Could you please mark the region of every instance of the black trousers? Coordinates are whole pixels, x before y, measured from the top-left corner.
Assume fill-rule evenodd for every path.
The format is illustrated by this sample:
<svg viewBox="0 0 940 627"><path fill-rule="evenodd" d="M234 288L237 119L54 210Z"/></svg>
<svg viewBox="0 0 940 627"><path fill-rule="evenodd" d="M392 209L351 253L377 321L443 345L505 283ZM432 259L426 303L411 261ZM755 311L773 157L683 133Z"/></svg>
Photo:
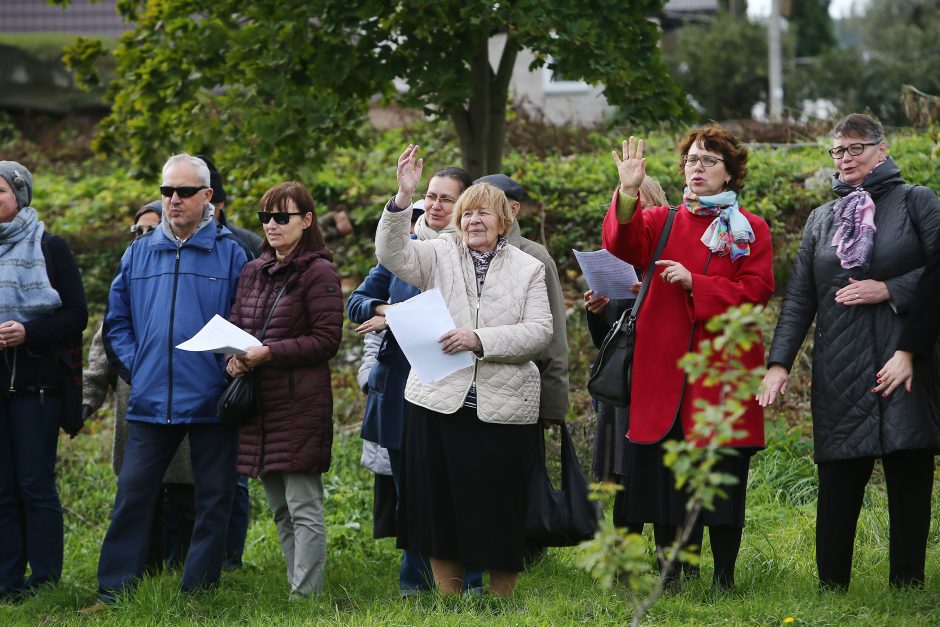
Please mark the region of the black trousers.
<svg viewBox="0 0 940 627"><path fill-rule="evenodd" d="M735 587L734 574L744 528L730 525L713 525L708 527L714 564L713 585L727 589ZM658 548L665 548L673 543L678 530L676 526L655 524L654 529L654 538ZM693 530L684 548L696 546L695 553L700 553L703 537L704 527L699 521ZM681 572L693 577L698 577L699 571L698 567L681 564L681 568L672 570L666 577L667 583L678 578Z"/></svg>
<svg viewBox="0 0 940 627"><path fill-rule="evenodd" d="M931 514L931 498L934 470L934 453L919 451L904 451L884 456L882 460L887 488L890 532L889 539L890 584L897 586L923 585L926 550ZM828 588L845 589L849 586L856 529L865 489L873 470L875 457L819 463L819 490L817 506L816 541L817 566L821 585Z"/></svg>

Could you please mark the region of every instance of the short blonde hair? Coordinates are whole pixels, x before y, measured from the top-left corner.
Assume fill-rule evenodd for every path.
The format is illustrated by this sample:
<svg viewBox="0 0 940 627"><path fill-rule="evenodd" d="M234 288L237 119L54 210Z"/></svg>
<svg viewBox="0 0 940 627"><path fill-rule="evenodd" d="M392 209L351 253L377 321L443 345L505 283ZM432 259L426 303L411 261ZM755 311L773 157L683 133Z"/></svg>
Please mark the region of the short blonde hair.
<svg viewBox="0 0 940 627"><path fill-rule="evenodd" d="M453 224L459 236L464 238L464 233L461 226L461 216L463 211L485 207L494 211L498 219L500 235L507 235L513 222L510 205L506 194L500 189L488 183L478 183L467 188L460 196L454 206L452 217Z"/></svg>
<svg viewBox="0 0 940 627"><path fill-rule="evenodd" d="M669 203L665 193L660 184L656 179L646 175L639 188L639 192L641 203L643 207L649 207L668 206Z"/></svg>

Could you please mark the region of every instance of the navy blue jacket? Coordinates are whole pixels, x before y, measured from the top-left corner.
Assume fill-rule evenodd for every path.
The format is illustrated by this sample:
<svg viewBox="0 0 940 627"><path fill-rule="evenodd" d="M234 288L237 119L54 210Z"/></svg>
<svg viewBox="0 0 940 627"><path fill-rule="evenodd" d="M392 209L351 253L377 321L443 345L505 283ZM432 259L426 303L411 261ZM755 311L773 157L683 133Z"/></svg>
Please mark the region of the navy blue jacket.
<svg viewBox="0 0 940 627"><path fill-rule="evenodd" d="M402 448L402 440L405 385L411 366L390 330L385 335L377 357L377 363L370 373L365 413L361 430L361 437L387 448L398 450ZM354 322L360 324L373 317L375 307L381 304L402 302L420 293L418 289L400 279L380 264L374 267L364 281L349 297L346 308L349 319Z"/></svg>
<svg viewBox="0 0 940 627"><path fill-rule="evenodd" d="M215 314L228 318L242 268L248 258L246 250L230 231L213 220L178 248L159 228L133 242L124 253L118 272L112 283L104 325L105 348L109 358L117 365L119 375L132 386L126 420L154 423L218 423L216 404L226 385L223 354L183 351L174 347L194 336Z"/></svg>

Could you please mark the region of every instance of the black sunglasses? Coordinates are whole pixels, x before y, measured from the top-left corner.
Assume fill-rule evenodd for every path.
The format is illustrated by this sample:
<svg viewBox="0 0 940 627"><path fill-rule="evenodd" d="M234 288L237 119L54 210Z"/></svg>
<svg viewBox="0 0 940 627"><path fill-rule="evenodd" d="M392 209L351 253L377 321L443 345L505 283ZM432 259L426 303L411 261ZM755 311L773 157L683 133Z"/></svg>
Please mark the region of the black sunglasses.
<svg viewBox="0 0 940 627"><path fill-rule="evenodd" d="M305 214L301 212L273 212L259 211L258 214L259 219L262 226L266 225L273 218L276 224L281 225L287 225L291 216L301 216Z"/></svg>
<svg viewBox="0 0 940 627"><path fill-rule="evenodd" d="M158 224L149 225L134 224L130 226L130 232L134 234L136 238L137 237L148 233L153 230L157 228Z"/></svg>
<svg viewBox="0 0 940 627"><path fill-rule="evenodd" d="M182 186L178 187L170 186L160 186L161 195L170 199L175 194L182 198L189 198L193 196L201 190L208 189L207 186Z"/></svg>

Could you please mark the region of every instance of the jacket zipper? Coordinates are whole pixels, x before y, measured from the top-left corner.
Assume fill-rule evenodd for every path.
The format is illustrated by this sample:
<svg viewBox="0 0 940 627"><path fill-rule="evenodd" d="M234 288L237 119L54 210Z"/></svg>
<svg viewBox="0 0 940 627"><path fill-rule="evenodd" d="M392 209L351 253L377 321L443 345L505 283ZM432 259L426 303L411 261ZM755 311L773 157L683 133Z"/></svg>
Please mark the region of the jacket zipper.
<svg viewBox="0 0 940 627"><path fill-rule="evenodd" d="M473 390L476 400L477 407L479 407L479 397L478 397L476 384L477 378L477 371L479 359L474 359L474 369L470 389L467 391ZM477 296L474 329L475 330L479 328L479 318L482 290L480 292Z"/></svg>
<svg viewBox="0 0 940 627"><path fill-rule="evenodd" d="M174 274L173 294L171 304L168 343L168 387L167 408L166 423L171 424L173 389L173 353L174 347L173 338L175 314L175 308L177 293L180 263L181 247L177 247Z"/></svg>
<svg viewBox="0 0 940 627"><path fill-rule="evenodd" d="M258 400L259 422L259 426L261 437L259 465L259 477L264 476L265 450L266 435L263 405L259 394L255 396ZM267 299L265 299L265 304L267 304ZM288 382L292 385L292 380ZM273 294L273 288L271 292ZM257 381L255 383L257 386ZM257 392L257 387L255 391Z"/></svg>

